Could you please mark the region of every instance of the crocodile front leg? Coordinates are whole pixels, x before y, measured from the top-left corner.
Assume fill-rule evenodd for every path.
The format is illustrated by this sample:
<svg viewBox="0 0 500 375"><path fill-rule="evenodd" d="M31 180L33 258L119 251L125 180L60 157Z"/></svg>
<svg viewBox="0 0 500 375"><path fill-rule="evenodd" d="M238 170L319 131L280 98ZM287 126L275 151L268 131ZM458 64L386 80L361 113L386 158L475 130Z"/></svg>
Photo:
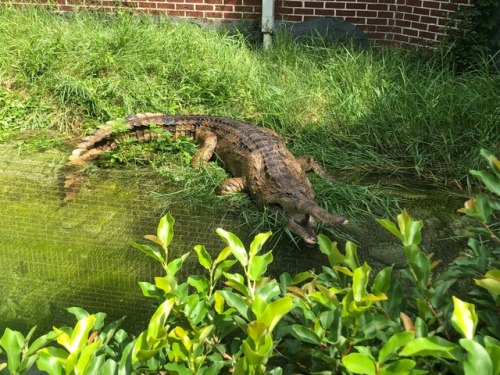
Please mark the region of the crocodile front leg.
<svg viewBox="0 0 500 375"><path fill-rule="evenodd" d="M303 156L296 158L297 161L305 173L311 171L315 173L322 178L328 182L332 184L339 184L339 182L329 174L325 168L312 156Z"/></svg>
<svg viewBox="0 0 500 375"><path fill-rule="evenodd" d="M243 177L233 177L225 180L221 182L217 188L216 193L220 195L230 194L240 192L246 191L247 190L247 186L246 179Z"/></svg>
<svg viewBox="0 0 500 375"><path fill-rule="evenodd" d="M200 144L199 148L193 156L191 163L192 168L196 168L207 165L208 161L212 158L215 149L217 145L217 136L213 133L207 130L201 130L195 135L195 140Z"/></svg>

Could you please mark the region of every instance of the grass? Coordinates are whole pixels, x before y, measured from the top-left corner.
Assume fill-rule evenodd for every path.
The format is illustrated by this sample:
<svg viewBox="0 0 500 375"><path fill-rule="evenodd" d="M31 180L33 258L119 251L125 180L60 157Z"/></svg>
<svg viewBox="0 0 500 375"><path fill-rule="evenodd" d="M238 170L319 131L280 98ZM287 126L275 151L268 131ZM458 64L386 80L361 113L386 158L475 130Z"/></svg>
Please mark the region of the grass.
<svg viewBox="0 0 500 375"><path fill-rule="evenodd" d="M138 112L157 112L223 115L273 128L287 138L291 150L296 154L313 154L333 172L352 182L364 175L376 176L389 173L447 183L453 181L463 186L467 180L468 170L479 165L479 148L484 147L496 151L500 142L500 76L489 74L486 63L483 70L457 75L435 56L431 58L400 49L360 50L343 46L309 46L295 43L285 35L278 36L270 51L264 52L252 45L241 35L230 35L184 22L174 23L166 19L156 19L122 13L114 17L88 13L58 15L28 7L21 10L3 4L0 12L0 140L17 139L27 130L56 132L69 138L86 132L107 120ZM352 209L367 212L387 207L387 199L349 183L344 195L335 197L340 213ZM331 196L330 187L315 181L319 196Z"/></svg>

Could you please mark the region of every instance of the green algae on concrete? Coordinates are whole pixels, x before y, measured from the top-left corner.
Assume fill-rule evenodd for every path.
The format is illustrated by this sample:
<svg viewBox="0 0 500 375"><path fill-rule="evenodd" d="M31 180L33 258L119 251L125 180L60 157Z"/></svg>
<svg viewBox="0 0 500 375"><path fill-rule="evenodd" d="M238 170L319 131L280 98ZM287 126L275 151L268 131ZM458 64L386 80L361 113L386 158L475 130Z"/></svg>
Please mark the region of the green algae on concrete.
<svg viewBox="0 0 500 375"><path fill-rule="evenodd" d="M73 318L64 309L73 306L83 307L91 312L104 311L113 320L126 315L125 326L131 331L143 329L152 309L150 302L143 297L137 282L151 280L162 273L162 269L147 257L130 246L130 242L144 242L143 235L155 233L158 221L168 210L176 219L174 240L170 249L173 258L191 250L196 244L203 244L213 255L225 246L215 232L217 226L232 231L248 244L251 230L240 213L228 206L226 210L209 206L214 196L202 196L198 201L207 203L188 208L183 200L179 198L183 188L175 185L175 177L166 178L153 171L151 167L118 167L89 173L83 188L71 204L63 206L63 169L69 151L26 152L10 145L0 144L0 332L6 327L25 330L36 324L45 332L53 325L73 324ZM447 191L434 188L403 188L399 186L393 193L403 199L401 206L409 208L410 215L417 219L424 219L424 251L434 252L448 263L463 246L454 237L466 233L466 221L455 212L465 197L452 195ZM349 229L354 239L359 241L360 257L376 269L394 263L400 267L405 263L401 246L371 219L365 224ZM268 271L277 276L285 271L293 274L314 268L320 269L327 259L314 247L296 246L283 240L274 251L275 260ZM180 276L184 277L201 271L193 254L186 262ZM167 193L162 196L153 192Z"/></svg>
<svg viewBox="0 0 500 375"><path fill-rule="evenodd" d="M237 220L233 217L219 220L208 210L193 215L174 204L149 193L158 188L158 180L150 169L112 170L93 174L86 179L84 187L73 203L63 206L62 169L68 153L57 151L23 153L7 145L0 145L0 219L0 263L2 270L0 277L0 331L6 326L13 328L25 328L35 325L47 328L71 319L65 312L65 308L77 305L93 312L102 311L117 319L127 314L129 326L146 317L150 310L148 302L142 297L137 281L151 280L162 271L129 244L133 241L140 242L145 234L154 233L159 219L167 208L185 225L176 225L176 238L172 247L172 254L188 252L197 243L217 243L217 251L221 245L214 232L217 226L234 227Z"/></svg>

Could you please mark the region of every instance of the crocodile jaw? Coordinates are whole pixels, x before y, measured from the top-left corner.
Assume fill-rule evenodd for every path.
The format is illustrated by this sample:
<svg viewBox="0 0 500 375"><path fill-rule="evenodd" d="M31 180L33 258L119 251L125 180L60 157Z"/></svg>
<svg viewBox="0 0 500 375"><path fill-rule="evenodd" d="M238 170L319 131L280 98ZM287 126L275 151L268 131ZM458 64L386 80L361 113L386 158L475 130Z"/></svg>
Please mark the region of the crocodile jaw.
<svg viewBox="0 0 500 375"><path fill-rule="evenodd" d="M288 223L287 225L289 229L300 237L308 244L312 245L317 243L317 223L313 216L307 214L303 214L299 212L292 213L285 213L285 215L288 219Z"/></svg>

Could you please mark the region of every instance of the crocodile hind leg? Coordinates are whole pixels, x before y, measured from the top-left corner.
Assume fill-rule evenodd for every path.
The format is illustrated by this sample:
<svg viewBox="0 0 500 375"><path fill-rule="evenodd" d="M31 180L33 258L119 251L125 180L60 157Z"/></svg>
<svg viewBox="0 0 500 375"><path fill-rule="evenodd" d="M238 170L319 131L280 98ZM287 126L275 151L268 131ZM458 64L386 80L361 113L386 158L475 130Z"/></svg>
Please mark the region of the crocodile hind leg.
<svg viewBox="0 0 500 375"><path fill-rule="evenodd" d="M327 172L327 171L314 157L310 156L303 156L296 158L297 161L305 173L311 171L315 173L322 178L328 182L332 184L339 184L339 182Z"/></svg>
<svg viewBox="0 0 500 375"><path fill-rule="evenodd" d="M200 131L195 137L196 141L201 145L198 150L194 155L191 161L191 166L195 168L205 166L212 157L215 149L217 145L217 138L215 134L209 131Z"/></svg>

